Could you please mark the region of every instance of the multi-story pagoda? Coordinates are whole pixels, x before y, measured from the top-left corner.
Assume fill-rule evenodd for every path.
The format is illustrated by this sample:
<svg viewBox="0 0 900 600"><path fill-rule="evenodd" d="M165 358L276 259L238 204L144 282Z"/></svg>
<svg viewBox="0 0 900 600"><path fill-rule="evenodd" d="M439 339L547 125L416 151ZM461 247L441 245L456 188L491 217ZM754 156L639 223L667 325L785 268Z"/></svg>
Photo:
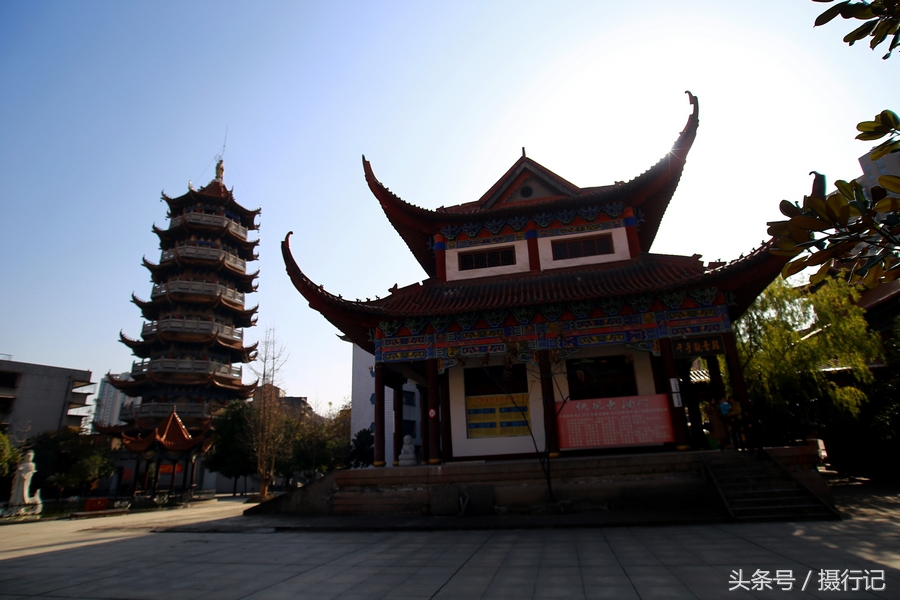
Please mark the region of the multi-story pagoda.
<svg viewBox="0 0 900 600"><path fill-rule="evenodd" d="M698 256L655 255L649 251L681 175L699 123L698 101L691 95L692 115L670 151L657 164L629 182L581 189L524 155L477 201L431 211L405 202L379 182L364 157L365 179L389 219L429 277L424 282L390 290L389 296L371 301L350 301L327 292L304 275L291 254L288 235L281 247L292 283L314 308L359 346L374 355L374 424L376 465L384 466L385 430L385 385L393 389L394 465L400 448L400 388L410 378L428 400L421 402L422 460L432 463L456 459L523 456L545 449L551 454L628 446L688 447L698 443L703 428L697 404L684 401L680 388L695 357L725 355L733 391L738 401L748 401L731 326L781 269L785 259L769 254L767 245L733 262L704 264ZM717 360L708 360L713 391L718 397L726 393Z"/></svg>
<svg viewBox="0 0 900 600"><path fill-rule="evenodd" d="M256 308L246 308L245 295L256 290L255 280L259 272L248 272L246 263L258 259L255 250L259 240L248 239L249 231L258 229L255 219L261 210L249 210L238 204L223 182L224 167L221 159L216 166L216 178L206 186L175 198L161 195L168 206L169 228L152 227L160 240L161 255L158 264L144 259L143 264L150 271L153 284L149 302L132 296L147 322L143 325L140 341L120 334L121 339L141 361L134 362L129 377L110 376L110 383L129 396L142 398L140 402L122 410L120 418L128 424L120 429L125 447L141 453L154 449L171 453L165 432L177 432L177 451L187 452L208 446L209 424L214 412L232 400L249 398L256 386L242 383L242 368L234 363L247 363L254 359L256 345L249 347L243 345L243 328L254 325ZM173 411L180 426L171 427Z"/></svg>

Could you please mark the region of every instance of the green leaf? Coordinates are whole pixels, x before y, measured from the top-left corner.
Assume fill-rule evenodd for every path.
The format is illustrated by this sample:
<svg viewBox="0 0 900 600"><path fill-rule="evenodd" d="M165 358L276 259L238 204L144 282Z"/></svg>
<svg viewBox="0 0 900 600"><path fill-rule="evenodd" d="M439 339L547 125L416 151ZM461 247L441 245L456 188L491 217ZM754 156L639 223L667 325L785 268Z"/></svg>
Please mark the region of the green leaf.
<svg viewBox="0 0 900 600"><path fill-rule="evenodd" d="M884 198L878 201L875 205L874 210L880 213L895 212L900 210L900 198L892 197Z"/></svg>
<svg viewBox="0 0 900 600"><path fill-rule="evenodd" d="M806 230L821 231L826 230L832 227L832 224L822 219L815 217L803 215L797 215L790 218L790 224Z"/></svg>
<svg viewBox="0 0 900 600"><path fill-rule="evenodd" d="M829 22L839 15L844 7L850 4L849 0L844 1L831 7L818 16L813 26L820 26Z"/></svg>
<svg viewBox="0 0 900 600"><path fill-rule="evenodd" d="M888 19L883 19L878 25L872 34L873 38L870 43L870 48L873 49L883 42L890 33L893 26L893 23Z"/></svg>
<svg viewBox="0 0 900 600"><path fill-rule="evenodd" d="M882 125L880 120L874 121L864 121L857 124L857 130L861 132L872 132L878 130Z"/></svg>
<svg viewBox="0 0 900 600"><path fill-rule="evenodd" d="M897 114L890 110L883 110L880 114L880 120L882 124L886 124L892 128L896 129L900 128L900 118Z"/></svg>
<svg viewBox="0 0 900 600"><path fill-rule="evenodd" d="M767 225L769 226L767 231L768 235L776 237L781 236L787 236L789 233L789 221L778 221L776 222L768 222Z"/></svg>
<svg viewBox="0 0 900 600"><path fill-rule="evenodd" d="M869 21L847 34L842 40L852 46L857 41L864 38L869 35L878 23L877 18Z"/></svg>
<svg viewBox="0 0 900 600"><path fill-rule="evenodd" d="M846 19L852 18L861 20L864 19L870 19L875 16L869 4L863 3L855 3L851 4L841 11L841 16Z"/></svg>
<svg viewBox="0 0 900 600"><path fill-rule="evenodd" d="M895 152L900 151L900 140L891 142L891 141L883 143L875 148L870 155L870 160L877 160L888 154Z"/></svg>
<svg viewBox="0 0 900 600"><path fill-rule="evenodd" d="M891 192L896 193L900 193L900 177L895 176L891 175L884 175L880 177L879 176L878 181L879 185Z"/></svg>
<svg viewBox="0 0 900 600"><path fill-rule="evenodd" d="M784 265L781 273L783 278L786 279L802 270L806 267L806 257L802 257L795 260Z"/></svg>
<svg viewBox="0 0 900 600"><path fill-rule="evenodd" d="M857 135L856 139L867 141L876 140L882 138L890 132L886 131L882 133L868 132L864 132Z"/></svg>
<svg viewBox="0 0 900 600"><path fill-rule="evenodd" d="M780 210L785 216L790 217L801 214L800 208L795 205L787 200L782 200L779 206Z"/></svg>
<svg viewBox="0 0 900 600"><path fill-rule="evenodd" d="M853 199L853 191L849 183L843 180L836 180L835 185L840 192L845 198L849 199Z"/></svg>
<svg viewBox="0 0 900 600"><path fill-rule="evenodd" d="M828 271L831 267L831 261L829 260L824 263L816 273L809 278L809 284L816 285L822 282L828 273Z"/></svg>

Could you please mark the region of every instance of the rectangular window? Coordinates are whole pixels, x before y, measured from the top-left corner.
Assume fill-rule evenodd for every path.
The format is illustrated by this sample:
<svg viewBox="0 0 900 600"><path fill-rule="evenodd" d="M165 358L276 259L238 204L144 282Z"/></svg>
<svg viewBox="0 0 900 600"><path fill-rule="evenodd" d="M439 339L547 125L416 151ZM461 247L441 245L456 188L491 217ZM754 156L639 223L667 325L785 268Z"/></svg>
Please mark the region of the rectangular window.
<svg viewBox="0 0 900 600"><path fill-rule="evenodd" d="M512 247L499 248L499 249L459 253L459 270L462 271L494 267L516 265L515 249Z"/></svg>
<svg viewBox="0 0 900 600"><path fill-rule="evenodd" d="M566 360L566 366L570 400L584 400L633 396L637 395L637 387L632 356L619 355L611 356Z"/></svg>
<svg viewBox="0 0 900 600"><path fill-rule="evenodd" d="M412 420L408 420L404 419L402 422L402 435L404 436L409 435L410 437L415 439L417 437L416 432L416 421Z"/></svg>
<svg viewBox="0 0 900 600"><path fill-rule="evenodd" d="M415 392L411 391L403 391L403 404L407 406L416 406L416 396Z"/></svg>
<svg viewBox="0 0 900 600"><path fill-rule="evenodd" d="M17 387L20 373L16 372L4 371L0 371L0 387L14 388Z"/></svg>
<svg viewBox="0 0 900 600"><path fill-rule="evenodd" d="M598 236L586 237L568 241L565 240L551 241L553 261L611 254L613 253L613 247L611 235L606 234Z"/></svg>

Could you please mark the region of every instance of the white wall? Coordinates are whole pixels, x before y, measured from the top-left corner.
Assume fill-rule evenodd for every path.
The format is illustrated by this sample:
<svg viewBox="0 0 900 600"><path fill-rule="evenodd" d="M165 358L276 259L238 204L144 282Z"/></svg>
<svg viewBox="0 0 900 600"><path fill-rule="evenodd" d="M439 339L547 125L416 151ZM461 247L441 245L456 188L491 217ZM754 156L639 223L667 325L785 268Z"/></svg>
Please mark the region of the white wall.
<svg viewBox="0 0 900 600"><path fill-rule="evenodd" d="M609 230L595 231L586 233L561 236L538 238L538 248L541 271L593 264L599 264L627 260L631 258L627 236L627 230L624 226ZM552 246L552 241L569 241L606 234L612 236L613 253L604 255L583 257L571 259L553 261Z"/></svg>
<svg viewBox="0 0 900 600"><path fill-rule="evenodd" d="M464 366L452 367L449 374L450 408L453 453L454 457L528 453L535 453L535 442L538 449L542 451L545 443L544 416L540 379L537 365L525 364L528 380L530 420L534 441L531 436L525 436L469 439L467 435L464 378ZM488 366L496 366L502 364L502 357L491 358ZM481 366L478 358L471 358L472 362ZM476 368L474 364L468 368Z"/></svg>
<svg viewBox="0 0 900 600"><path fill-rule="evenodd" d="M472 279L512 273L525 272L530 271L527 247L527 241L522 240L509 243L492 244L461 249L449 249L445 251L446 276L448 281ZM469 252L481 250L497 250L510 247L515 248L516 264L512 265L475 269L460 271L458 253L463 252Z"/></svg>
<svg viewBox="0 0 900 600"><path fill-rule="evenodd" d="M353 343L352 366L351 401L351 440L360 429L368 429L374 423L375 411L371 398L375 390L373 371L375 363L375 357ZM393 448L393 390L385 388L385 457L387 466L392 466ZM413 391L416 396L416 407L403 405L403 419L417 421L417 436L413 439L414 444L421 445L420 405L421 399L414 383L409 382L402 387L406 391Z"/></svg>

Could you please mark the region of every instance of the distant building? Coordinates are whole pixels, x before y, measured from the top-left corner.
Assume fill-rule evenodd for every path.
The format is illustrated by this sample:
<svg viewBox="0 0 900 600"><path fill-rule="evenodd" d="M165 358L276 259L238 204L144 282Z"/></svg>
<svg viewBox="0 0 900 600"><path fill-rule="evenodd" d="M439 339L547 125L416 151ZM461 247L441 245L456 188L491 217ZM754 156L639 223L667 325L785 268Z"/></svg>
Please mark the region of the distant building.
<svg viewBox="0 0 900 600"><path fill-rule="evenodd" d="M94 389L85 389L93 384L91 371L17 362L9 360L0 360L0 431L8 433L14 442L46 431L57 430L69 427L81 427L82 415L71 411L87 406L87 399Z"/></svg>
<svg viewBox="0 0 900 600"><path fill-rule="evenodd" d="M117 389L112 385L108 376L104 376L100 383L98 395L96 401L96 409L94 415L94 421L104 426L111 426L125 424L119 419L122 408L140 405L140 397L135 398L131 398ZM123 373L115 376L120 379L126 379L130 378L130 373Z"/></svg>
<svg viewBox="0 0 900 600"><path fill-rule="evenodd" d="M352 383L351 400L352 404L351 421L351 440L361 429L368 429L374 432L375 414L375 380L374 376L375 356L354 343L352 358ZM422 437L420 407L421 395L414 382L406 382L402 389L402 410L401 431L402 435L410 435L421 457ZM386 435L385 443L386 455L393 456L393 403L394 389L387 389L385 393L385 424L390 435Z"/></svg>
<svg viewBox="0 0 900 600"><path fill-rule="evenodd" d="M135 466L120 481L129 483L132 492L156 493L161 489L184 491L195 488L198 459L212 444L213 414L233 400L248 400L256 385L242 383L242 368L234 363L250 363L256 355L255 346L243 346L243 328L255 325L257 308L245 306L246 295L255 291L258 272L248 272L247 265L257 259L256 248L260 240L248 237L256 229L260 209L250 210L238 203L223 181L224 165L219 159L215 179L197 191L190 184L187 193L175 198L161 196L168 206L168 228L152 227L160 242L160 261L143 260L153 283L149 301L133 297L145 320L139 340L120 334L121 340L140 360L134 362L128 377L109 375L109 384L140 403L121 407L114 425L93 424L98 431L119 437L125 449L135 454Z"/></svg>
<svg viewBox="0 0 900 600"><path fill-rule="evenodd" d="M891 175L900 176L900 152L896 152L891 154L886 155L874 161L870 159L871 151L858 159L863 172L863 176L857 179L868 195L870 189L878 184L878 178L884 175Z"/></svg>

